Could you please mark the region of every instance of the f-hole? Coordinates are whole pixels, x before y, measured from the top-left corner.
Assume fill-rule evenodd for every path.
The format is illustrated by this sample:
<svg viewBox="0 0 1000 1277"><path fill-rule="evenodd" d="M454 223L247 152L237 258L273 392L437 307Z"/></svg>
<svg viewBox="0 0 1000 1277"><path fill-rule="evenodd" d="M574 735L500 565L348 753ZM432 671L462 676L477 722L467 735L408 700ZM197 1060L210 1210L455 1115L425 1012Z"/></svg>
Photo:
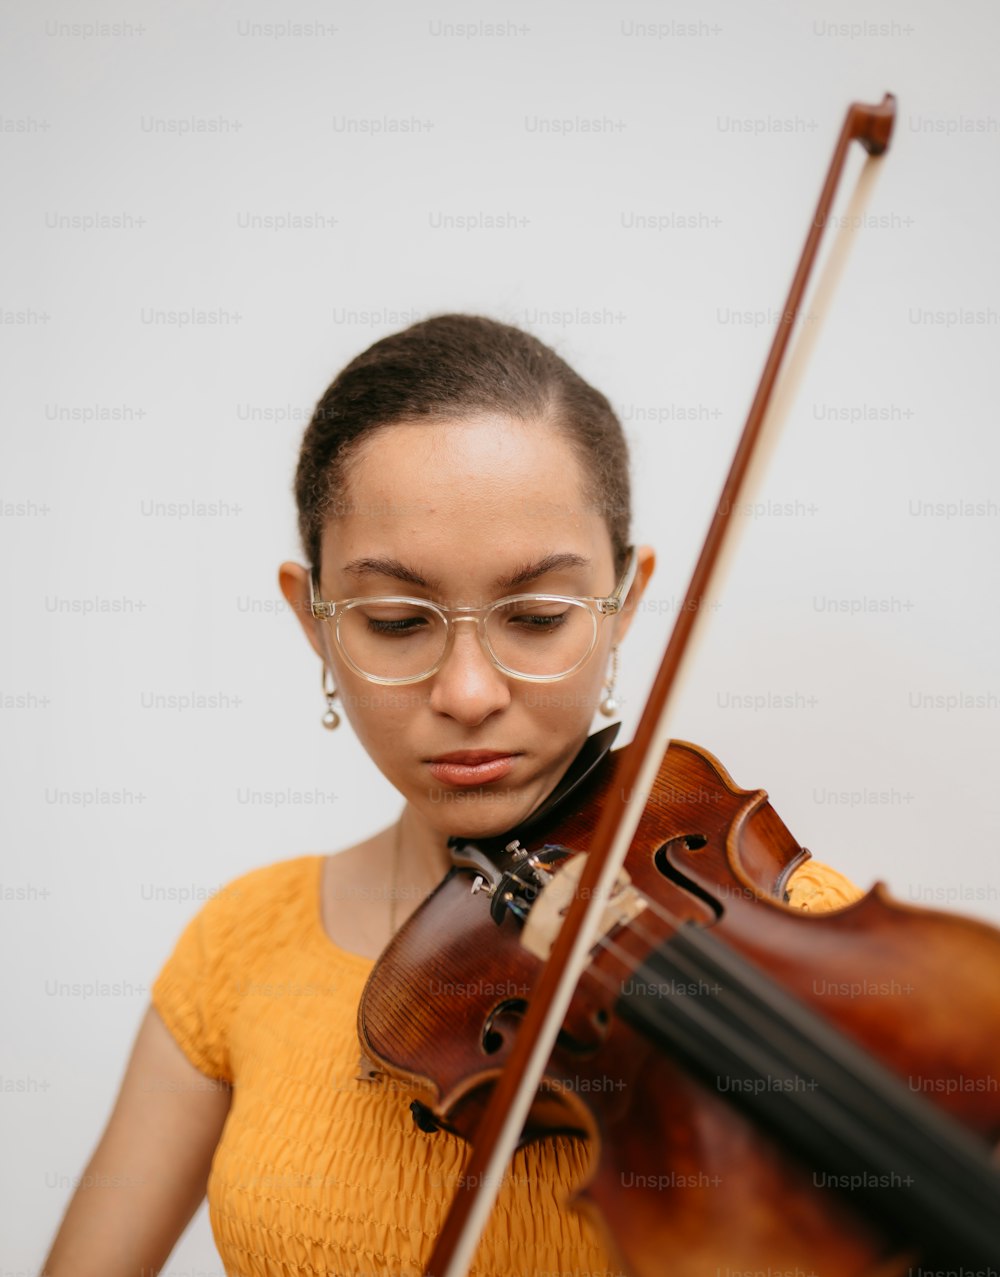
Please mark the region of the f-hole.
<svg viewBox="0 0 1000 1277"><path fill-rule="evenodd" d="M503 1028L495 1027L496 1020L507 1014L521 1019L527 1009L528 1003L524 998L510 998L502 1001L493 1008L484 1024L481 1037L481 1046L484 1052L489 1055L496 1054L505 1044L506 1034ZM579 1058L589 1057L599 1048L600 1040L585 1043L574 1037L563 1028L559 1032L555 1045ZM599 1013L595 1018L596 1027L600 1030L601 1038L606 1036L607 1014L602 1019Z"/></svg>
<svg viewBox="0 0 1000 1277"><path fill-rule="evenodd" d="M706 836L699 834L688 834L679 836L669 840L658 848L653 857L655 866L660 874L687 892L695 896L709 906L718 919L722 914L722 906L708 892L681 872L670 860L670 852L676 848L678 852L693 852L701 849L709 842Z"/></svg>
<svg viewBox="0 0 1000 1277"><path fill-rule="evenodd" d="M503 1046L505 1038L503 1032L493 1027L495 1019L500 1016L508 1013L522 1017L528 1006L527 999L519 998L505 1000L497 1004L490 1013L484 1025L481 1040L482 1049L488 1054L495 1054Z"/></svg>

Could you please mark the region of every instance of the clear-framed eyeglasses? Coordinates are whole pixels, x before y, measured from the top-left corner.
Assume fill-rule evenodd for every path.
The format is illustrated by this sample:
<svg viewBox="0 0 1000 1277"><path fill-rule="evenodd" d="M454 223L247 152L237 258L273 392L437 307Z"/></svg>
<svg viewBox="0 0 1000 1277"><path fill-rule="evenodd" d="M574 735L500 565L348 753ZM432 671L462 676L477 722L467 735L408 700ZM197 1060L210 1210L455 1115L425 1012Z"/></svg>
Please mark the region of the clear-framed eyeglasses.
<svg viewBox="0 0 1000 1277"><path fill-rule="evenodd" d="M453 641L455 623L475 622L482 649L501 672L513 678L546 683L567 677L584 665L596 647L602 621L621 612L635 578L637 563L635 549L629 546L627 562L613 595L605 597L569 596L539 593L522 593L502 598L481 607L444 607L425 599L400 596L376 596L324 601L316 597L319 582L310 574L311 615L327 622L343 659L354 672L372 682L388 685L411 684L432 676L442 666Z"/></svg>

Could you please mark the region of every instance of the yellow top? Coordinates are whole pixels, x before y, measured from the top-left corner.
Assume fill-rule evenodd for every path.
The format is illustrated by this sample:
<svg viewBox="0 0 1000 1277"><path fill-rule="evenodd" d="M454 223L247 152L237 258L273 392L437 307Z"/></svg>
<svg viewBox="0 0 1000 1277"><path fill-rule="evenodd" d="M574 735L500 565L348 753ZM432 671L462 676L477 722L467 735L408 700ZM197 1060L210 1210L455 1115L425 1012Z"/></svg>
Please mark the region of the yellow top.
<svg viewBox="0 0 1000 1277"><path fill-rule="evenodd" d="M467 1144L447 1132L420 1133L398 1088L358 1080L357 1005L373 961L340 949L326 936L321 917L322 855L307 855L252 870L236 878L209 900L189 922L153 985L152 1001L189 1060L202 1074L233 1084L232 1102L207 1181L210 1222L225 1271L232 1277L405 1277L421 1273L468 1154ZM559 1205L581 1179L587 1162L582 1142L562 1135L518 1150L469 1273L479 1277L570 1273L610 1277L616 1270L593 1228L581 1214ZM790 880L789 901L807 909L833 908L862 894L837 872L811 861Z"/></svg>

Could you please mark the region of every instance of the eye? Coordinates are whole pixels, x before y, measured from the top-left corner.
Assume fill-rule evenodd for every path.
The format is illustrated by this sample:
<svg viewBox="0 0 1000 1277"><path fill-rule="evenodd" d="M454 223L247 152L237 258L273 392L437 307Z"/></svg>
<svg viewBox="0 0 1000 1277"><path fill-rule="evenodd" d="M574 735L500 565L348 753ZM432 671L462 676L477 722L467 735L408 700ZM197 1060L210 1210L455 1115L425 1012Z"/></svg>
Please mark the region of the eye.
<svg viewBox="0 0 1000 1277"><path fill-rule="evenodd" d="M566 621L568 609L557 612L549 610L529 610L512 612L506 615L505 622L509 625L514 624L527 632L535 631L546 632L560 628Z"/></svg>
<svg viewBox="0 0 1000 1277"><path fill-rule="evenodd" d="M404 636L416 633L429 625L427 616L420 613L396 618L387 618L369 615L366 618L368 631L374 634L391 636L400 635Z"/></svg>

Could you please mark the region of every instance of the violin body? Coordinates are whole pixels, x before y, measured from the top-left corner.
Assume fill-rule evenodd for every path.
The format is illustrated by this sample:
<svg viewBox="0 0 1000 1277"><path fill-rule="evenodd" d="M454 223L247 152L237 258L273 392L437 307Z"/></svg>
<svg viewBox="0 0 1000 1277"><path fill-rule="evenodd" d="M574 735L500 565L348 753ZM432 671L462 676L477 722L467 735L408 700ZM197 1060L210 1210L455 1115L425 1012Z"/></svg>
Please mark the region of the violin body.
<svg viewBox="0 0 1000 1277"><path fill-rule="evenodd" d="M590 1141L590 1176L572 1203L598 1220L610 1249L633 1277L701 1277L717 1270L799 1271L821 1277L906 1273L917 1261L976 1263L996 1240L1000 1205L989 1157L1000 1137L1000 932L983 923L894 901L879 884L858 902L831 913L806 914L782 902L786 879L808 857L770 806L765 792L739 789L712 755L693 745L674 741L666 752L625 861L633 890L648 907L611 931L591 953L523 1133L522 1142L562 1131ZM399 932L372 971L359 1008L359 1037L370 1063L413 1097L426 1130L429 1116L469 1140L508 1055L542 960L522 944L522 920L534 902L493 915L485 893L472 894L472 874L455 869ZM615 784L625 749L608 756L531 837L576 853L587 850L602 798ZM946 1222L922 1224L951 1190L956 1204L939 1206ZM978 1227L984 1201L994 1205L994 1219ZM969 1219L951 1223L967 1204Z"/></svg>

